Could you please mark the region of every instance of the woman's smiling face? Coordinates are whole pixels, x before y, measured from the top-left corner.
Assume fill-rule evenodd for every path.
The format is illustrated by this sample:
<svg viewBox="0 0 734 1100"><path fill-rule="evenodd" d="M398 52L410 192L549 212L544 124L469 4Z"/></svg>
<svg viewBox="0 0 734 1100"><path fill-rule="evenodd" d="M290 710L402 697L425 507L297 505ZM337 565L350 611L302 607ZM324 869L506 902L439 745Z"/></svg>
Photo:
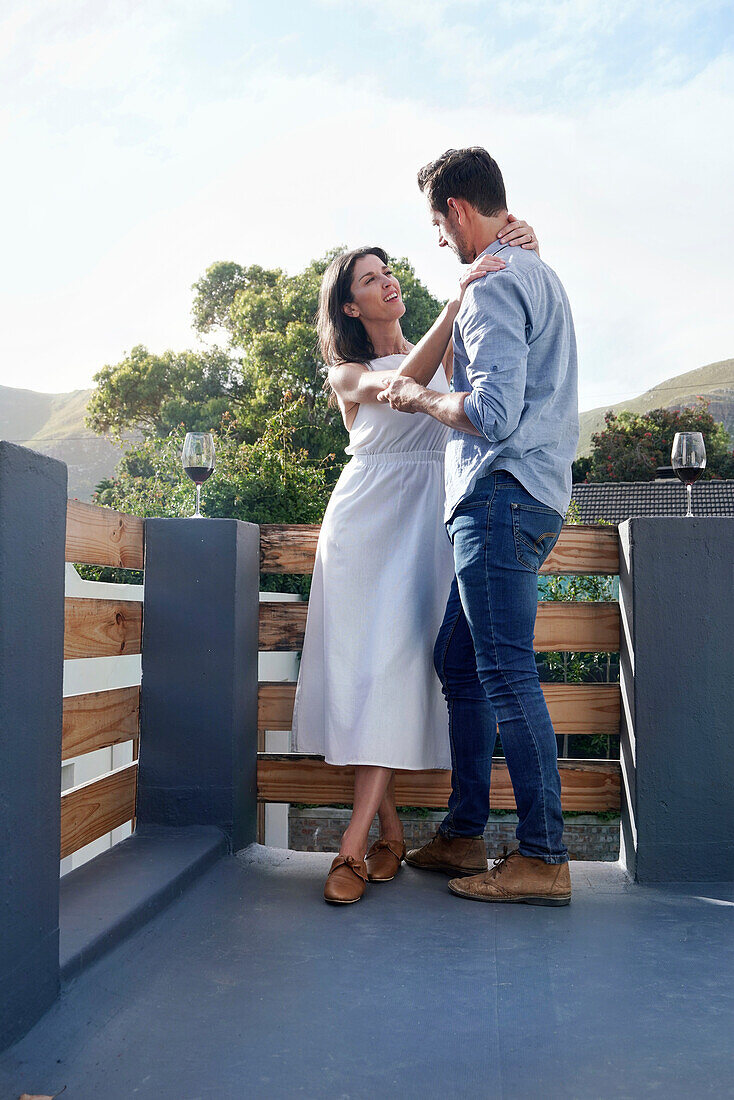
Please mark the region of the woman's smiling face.
<svg viewBox="0 0 734 1100"><path fill-rule="evenodd" d="M402 317L405 311L399 282L385 263L376 255L370 254L358 258L354 265L351 286L352 301L345 304L343 310L350 316L356 316L363 320L382 321L394 321Z"/></svg>

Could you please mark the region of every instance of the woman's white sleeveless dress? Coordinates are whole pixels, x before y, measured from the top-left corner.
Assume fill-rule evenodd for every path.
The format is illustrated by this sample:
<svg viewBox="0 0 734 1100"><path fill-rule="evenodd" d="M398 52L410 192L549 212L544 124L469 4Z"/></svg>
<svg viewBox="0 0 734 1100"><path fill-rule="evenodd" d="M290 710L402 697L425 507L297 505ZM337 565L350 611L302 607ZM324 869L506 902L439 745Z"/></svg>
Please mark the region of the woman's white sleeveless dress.
<svg viewBox="0 0 734 1100"><path fill-rule="evenodd" d="M444 524L444 456L449 429L428 415L401 413L380 402L359 405L346 452L353 456L340 475L324 515L318 543L292 725L294 750L322 755L330 765L362 764L416 770L450 767L447 708L433 664L433 646L442 621L454 570L452 549ZM371 369L397 369L405 356L393 355L373 360ZM434 391L449 392L442 366L429 384Z"/></svg>

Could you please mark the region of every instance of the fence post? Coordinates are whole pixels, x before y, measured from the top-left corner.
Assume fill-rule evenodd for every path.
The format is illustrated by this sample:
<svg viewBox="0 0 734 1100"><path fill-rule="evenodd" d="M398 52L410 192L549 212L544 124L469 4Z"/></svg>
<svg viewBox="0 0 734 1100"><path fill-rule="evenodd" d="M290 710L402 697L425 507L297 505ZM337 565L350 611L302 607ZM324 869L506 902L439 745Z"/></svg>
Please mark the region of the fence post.
<svg viewBox="0 0 734 1100"><path fill-rule="evenodd" d="M256 803L259 592L259 526L230 519L154 519L146 521L141 717L137 825L215 825L224 831L234 852L256 839Z"/></svg>
<svg viewBox="0 0 734 1100"><path fill-rule="evenodd" d="M64 556L66 517L67 469L64 463L0 440L0 898L0 1050L27 1031L53 1002L59 992L59 888L61 757L64 609Z"/></svg>
<svg viewBox="0 0 734 1100"><path fill-rule="evenodd" d="M623 782L622 803L622 859L639 882L688 881L722 881L734 879L734 810L730 792L734 767L732 643L734 636L734 517L682 518L634 518L620 525L620 601L622 616L620 671L622 694L621 758Z"/></svg>

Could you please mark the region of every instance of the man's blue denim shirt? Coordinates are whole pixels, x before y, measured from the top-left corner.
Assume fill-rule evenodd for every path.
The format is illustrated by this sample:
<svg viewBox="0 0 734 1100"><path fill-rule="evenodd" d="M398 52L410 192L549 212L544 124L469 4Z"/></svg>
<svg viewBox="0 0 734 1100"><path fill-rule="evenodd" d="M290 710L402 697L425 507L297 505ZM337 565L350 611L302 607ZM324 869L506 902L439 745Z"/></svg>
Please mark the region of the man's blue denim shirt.
<svg viewBox="0 0 734 1100"><path fill-rule="evenodd" d="M504 258L507 267L470 283L453 326L453 391L470 392L463 409L481 436L452 429L446 451L446 522L450 519L460 501L469 495L477 479L499 469L510 471L534 498L565 516L571 498L571 464L575 456L579 434L577 390L577 352L569 301L557 274L541 260L535 251L494 242L484 251Z"/></svg>

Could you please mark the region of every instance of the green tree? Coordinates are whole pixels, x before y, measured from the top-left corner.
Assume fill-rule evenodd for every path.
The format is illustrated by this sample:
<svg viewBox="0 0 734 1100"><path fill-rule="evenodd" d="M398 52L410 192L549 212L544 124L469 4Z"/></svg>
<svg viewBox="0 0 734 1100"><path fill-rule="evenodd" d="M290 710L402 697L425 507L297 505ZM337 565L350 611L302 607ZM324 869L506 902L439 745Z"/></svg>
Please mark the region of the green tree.
<svg viewBox="0 0 734 1100"><path fill-rule="evenodd" d="M585 480L592 482L621 481L648 481L654 479L657 467L670 465L671 453L675 432L696 431L703 433L707 454L707 466L703 477L734 477L734 457L731 440L723 424L715 422L708 410L707 402L702 402L692 409L656 409L644 414L637 414L627 411L618 414L612 411L606 413L604 430L592 436L593 450L585 470ZM580 480L581 467L577 465L574 478Z"/></svg>
<svg viewBox="0 0 734 1100"><path fill-rule="evenodd" d="M572 480L574 484L586 481L591 468L591 458L588 456L581 456L572 463Z"/></svg>
<svg viewBox="0 0 734 1100"><path fill-rule="evenodd" d="M118 435L133 429L160 439L182 424L189 430L217 429L224 413L229 413L229 431L242 442L253 443L260 437L265 423L280 407L284 393L294 400L294 446L305 451L311 460L334 462L328 456L339 455L340 462L328 468L331 480L338 472L348 438L338 409L334 407L324 386L326 371L317 345L315 322L321 278L329 262L342 249L333 249L292 277L281 270L219 262L210 266L194 287L193 326L198 333L217 337L224 346L204 351L165 352L158 355L139 345L117 365L106 366L96 375L97 389L90 400L87 423L96 431ZM407 259L394 259L393 267L400 281L406 306L403 328L408 339L415 342L430 326L443 305L421 283Z"/></svg>
<svg viewBox="0 0 734 1100"><path fill-rule="evenodd" d="M146 437L163 437L182 424L188 430L208 430L218 426L224 413L234 414L242 401L238 363L221 349L177 352L167 351L159 356L139 344L117 365L103 367L94 377L97 387L88 402L86 424L97 433L108 433L117 438L127 431L139 431Z"/></svg>
<svg viewBox="0 0 734 1100"><path fill-rule="evenodd" d="M258 278L273 277L277 274L255 266L246 269L234 262L217 262L209 266L203 277L192 286L195 296L192 308L193 329L201 333L209 333L217 329L228 330L231 309L236 295L239 291L246 288L250 282Z"/></svg>
<svg viewBox="0 0 734 1100"><path fill-rule="evenodd" d="M216 460L215 473L202 490L202 512L209 517L240 519L256 523L320 523L329 495L326 463L311 460L294 442L301 402L284 402L267 422L260 438L253 443L242 442L227 426L228 418L224 418L222 430L215 434ZM179 427L164 437L151 437L132 446L119 463L115 476L99 485L94 503L145 517L178 517L191 515L193 510L193 484L183 472L181 461L184 427ZM261 577L261 589L308 593L310 577L268 576ZM84 570L83 575L91 579L114 579L108 572Z"/></svg>

